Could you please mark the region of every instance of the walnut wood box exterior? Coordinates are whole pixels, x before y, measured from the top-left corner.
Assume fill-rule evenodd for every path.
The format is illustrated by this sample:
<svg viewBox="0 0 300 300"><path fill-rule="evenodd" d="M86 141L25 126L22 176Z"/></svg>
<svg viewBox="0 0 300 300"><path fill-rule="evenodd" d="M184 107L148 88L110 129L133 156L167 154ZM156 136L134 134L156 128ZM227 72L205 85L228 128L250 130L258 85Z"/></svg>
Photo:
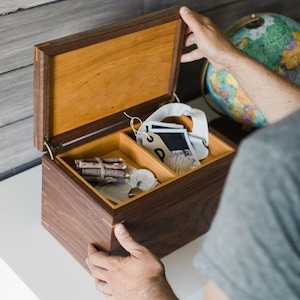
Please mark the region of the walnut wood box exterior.
<svg viewBox="0 0 300 300"><path fill-rule="evenodd" d="M199 166L179 176L137 144L132 134L128 118L123 114L124 110L130 115L145 118L163 104L172 101L175 88L183 43L185 27L178 13L178 8L173 8L121 23L100 28L35 46L35 99L34 103L35 133L35 146L41 151L47 151L42 160L42 223L65 248L86 268L87 245L92 242L100 248L113 253L124 253L114 237L113 226L119 222L124 222L134 238L149 248L160 257L164 256L191 241L208 230L217 206L224 180L235 151L234 147L216 133L210 132L210 154ZM150 169L161 183L153 189L119 204L115 204L108 200L78 174L72 167L74 159L95 156L119 156L125 159L127 163L135 167Z"/></svg>

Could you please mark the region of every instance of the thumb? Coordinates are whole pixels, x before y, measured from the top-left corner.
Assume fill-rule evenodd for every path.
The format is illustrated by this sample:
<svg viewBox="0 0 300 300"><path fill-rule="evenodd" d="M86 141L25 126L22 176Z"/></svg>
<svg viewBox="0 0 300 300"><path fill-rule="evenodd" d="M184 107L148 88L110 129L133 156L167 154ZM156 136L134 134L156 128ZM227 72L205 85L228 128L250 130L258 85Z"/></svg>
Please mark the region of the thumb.
<svg viewBox="0 0 300 300"><path fill-rule="evenodd" d="M182 6L179 11L181 16L183 17L184 16L190 13L191 11L188 7L184 6Z"/></svg>
<svg viewBox="0 0 300 300"><path fill-rule="evenodd" d="M91 244L88 245L88 257L86 259L86 263L90 268L90 265L89 256L93 254L94 253L98 252L98 251L95 246L95 245L91 243Z"/></svg>
<svg viewBox="0 0 300 300"><path fill-rule="evenodd" d="M187 7L184 6L180 8L179 12L182 18L186 24L190 27L192 26L195 21L194 18L193 12Z"/></svg>
<svg viewBox="0 0 300 300"><path fill-rule="evenodd" d="M88 245L88 253L89 255L94 253L98 252L98 251L94 244L92 244L92 243Z"/></svg>
<svg viewBox="0 0 300 300"><path fill-rule="evenodd" d="M123 224L117 224L115 227L114 232L117 239L122 247L133 256L138 256L138 252L139 254L142 247L142 246L134 240L127 230Z"/></svg>
<svg viewBox="0 0 300 300"><path fill-rule="evenodd" d="M199 34L203 33L203 29L208 29L212 30L211 25L207 25L211 23L209 18L205 16L199 14L192 11L187 7L183 6L184 7L181 7L179 12L180 12L181 17L186 24L188 25L190 33L191 32L197 33Z"/></svg>

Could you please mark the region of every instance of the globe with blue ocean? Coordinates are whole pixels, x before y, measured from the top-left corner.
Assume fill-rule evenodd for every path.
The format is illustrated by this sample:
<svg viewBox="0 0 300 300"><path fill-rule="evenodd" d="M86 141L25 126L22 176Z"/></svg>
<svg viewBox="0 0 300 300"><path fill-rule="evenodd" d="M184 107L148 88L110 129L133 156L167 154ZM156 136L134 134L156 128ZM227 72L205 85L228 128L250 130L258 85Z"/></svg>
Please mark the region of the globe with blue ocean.
<svg viewBox="0 0 300 300"><path fill-rule="evenodd" d="M262 63L286 79L300 85L300 24L290 18L274 13L263 13L253 15L248 17L248 21L240 21L243 25L237 24L227 31L227 35L234 45L246 53ZM261 127L269 123L240 86L233 76L228 72L215 69L211 64L208 64L205 77L205 81L209 92L213 100L223 113L232 119L240 123L250 125L254 127Z"/></svg>

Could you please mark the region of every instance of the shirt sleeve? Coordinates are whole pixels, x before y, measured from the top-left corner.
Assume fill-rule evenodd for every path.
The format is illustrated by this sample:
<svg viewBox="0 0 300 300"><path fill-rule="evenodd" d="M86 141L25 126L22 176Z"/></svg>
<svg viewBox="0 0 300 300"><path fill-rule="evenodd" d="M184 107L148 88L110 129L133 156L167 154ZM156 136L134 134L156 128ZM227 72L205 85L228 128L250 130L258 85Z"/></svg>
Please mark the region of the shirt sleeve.
<svg viewBox="0 0 300 300"><path fill-rule="evenodd" d="M255 300L278 299L293 300L300 299L300 198L299 163L291 162L292 156L286 156L285 151L265 139L262 134L257 138L247 138L241 145L228 175L218 210L200 253L196 256L195 263L202 273L224 291L231 300Z"/></svg>

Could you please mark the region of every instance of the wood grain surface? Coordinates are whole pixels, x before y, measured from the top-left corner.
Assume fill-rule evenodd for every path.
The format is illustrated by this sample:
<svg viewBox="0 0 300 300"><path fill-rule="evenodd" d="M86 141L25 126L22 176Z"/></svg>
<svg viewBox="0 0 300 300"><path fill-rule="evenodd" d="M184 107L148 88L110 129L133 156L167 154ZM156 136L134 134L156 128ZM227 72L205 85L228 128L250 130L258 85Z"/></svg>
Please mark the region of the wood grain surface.
<svg viewBox="0 0 300 300"><path fill-rule="evenodd" d="M256 12L276 12L300 21L300 12L298 8L298 1L290 0L283 1L279 0L262 1L256 0L220 0L216 1L202 0L187 0L183 1L171 0L160 1L155 0L63 0L0 16L0 126L0 180L35 164L40 155L36 151L32 143L33 133L33 46L39 43L116 22L175 5L188 5L193 9L211 17L214 21L224 29L241 17ZM201 62L196 62L182 65L180 69L178 87L178 93L184 100L199 96L200 92Z"/></svg>

